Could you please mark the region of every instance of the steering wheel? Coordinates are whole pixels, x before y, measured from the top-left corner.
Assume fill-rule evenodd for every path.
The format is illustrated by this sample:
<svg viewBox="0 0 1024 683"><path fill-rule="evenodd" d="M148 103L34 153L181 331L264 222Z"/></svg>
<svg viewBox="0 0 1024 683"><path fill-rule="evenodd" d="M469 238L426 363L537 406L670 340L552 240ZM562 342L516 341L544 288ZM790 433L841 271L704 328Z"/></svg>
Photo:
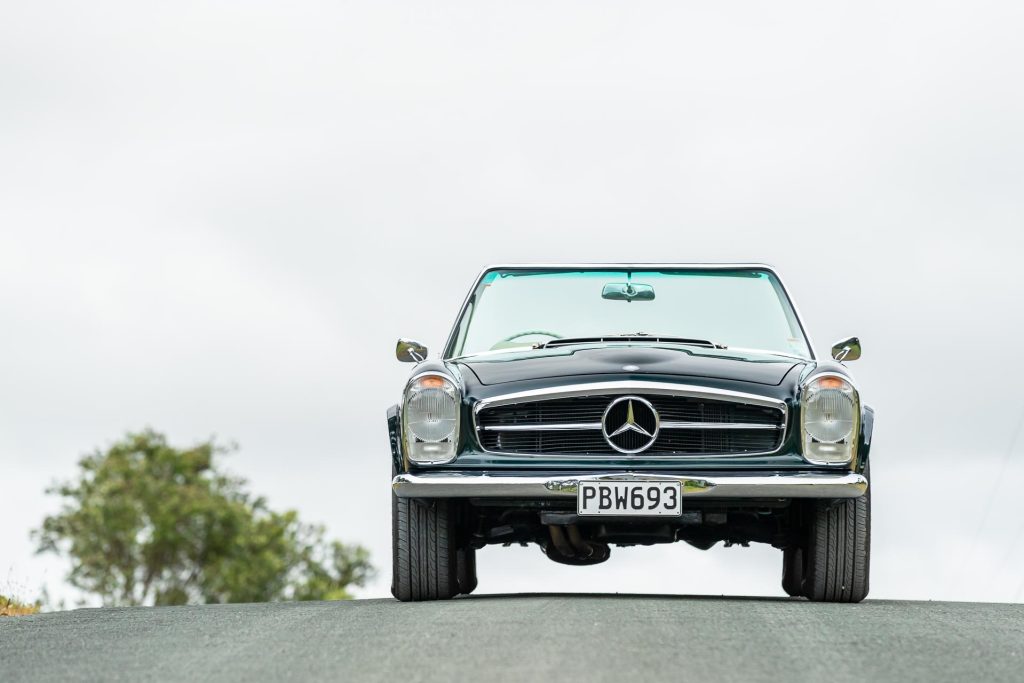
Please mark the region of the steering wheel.
<svg viewBox="0 0 1024 683"><path fill-rule="evenodd" d="M563 336L549 331L539 330L529 330L517 333L502 339L498 342L499 344L504 343L511 342L521 337L532 335L542 335L557 339L561 339Z"/></svg>

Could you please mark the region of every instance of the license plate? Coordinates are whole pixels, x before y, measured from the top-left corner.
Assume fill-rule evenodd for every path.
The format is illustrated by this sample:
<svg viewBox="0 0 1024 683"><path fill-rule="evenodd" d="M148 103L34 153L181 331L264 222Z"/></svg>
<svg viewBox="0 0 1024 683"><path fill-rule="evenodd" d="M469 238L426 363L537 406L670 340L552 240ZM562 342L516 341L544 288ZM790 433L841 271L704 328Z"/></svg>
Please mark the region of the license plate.
<svg viewBox="0 0 1024 683"><path fill-rule="evenodd" d="M681 484L677 482L592 482L580 481L578 488L578 515L644 516L680 516L682 511L681 506Z"/></svg>

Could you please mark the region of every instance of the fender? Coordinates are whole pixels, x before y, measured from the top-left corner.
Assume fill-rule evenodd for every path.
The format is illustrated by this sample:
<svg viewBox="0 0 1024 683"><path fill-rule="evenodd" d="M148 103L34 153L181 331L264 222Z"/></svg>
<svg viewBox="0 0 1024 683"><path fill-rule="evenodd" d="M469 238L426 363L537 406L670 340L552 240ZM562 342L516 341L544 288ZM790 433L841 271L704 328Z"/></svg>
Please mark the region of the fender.
<svg viewBox="0 0 1024 683"><path fill-rule="evenodd" d="M393 470L395 473L405 471L402 454L399 423L399 405L395 404L388 408L387 413L387 422L391 451Z"/></svg>
<svg viewBox="0 0 1024 683"><path fill-rule="evenodd" d="M864 472L868 464L872 436L875 410L872 407L865 405L862 407L860 439L858 443L858 461L856 470L859 474Z"/></svg>

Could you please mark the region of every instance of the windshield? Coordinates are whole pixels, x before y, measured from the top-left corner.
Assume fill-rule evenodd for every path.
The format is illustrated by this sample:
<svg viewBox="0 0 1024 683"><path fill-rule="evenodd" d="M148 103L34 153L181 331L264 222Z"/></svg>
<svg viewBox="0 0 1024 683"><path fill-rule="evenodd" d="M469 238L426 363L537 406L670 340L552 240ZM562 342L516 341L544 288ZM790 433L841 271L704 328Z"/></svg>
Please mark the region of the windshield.
<svg viewBox="0 0 1024 683"><path fill-rule="evenodd" d="M769 271L753 269L594 270L564 269L513 269L488 270L470 296L446 354L447 358L484 352L521 349L561 339L646 335L710 341L714 344L810 357L808 345L790 302L777 278Z"/></svg>

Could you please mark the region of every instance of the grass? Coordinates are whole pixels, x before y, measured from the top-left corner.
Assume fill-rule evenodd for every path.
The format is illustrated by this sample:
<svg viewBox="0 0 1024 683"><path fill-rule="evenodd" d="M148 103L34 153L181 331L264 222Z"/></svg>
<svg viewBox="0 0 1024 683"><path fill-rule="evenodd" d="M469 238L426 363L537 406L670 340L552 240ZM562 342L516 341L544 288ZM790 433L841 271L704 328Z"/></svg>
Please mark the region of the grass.
<svg viewBox="0 0 1024 683"><path fill-rule="evenodd" d="M9 616L23 616L38 613L40 608L39 603L23 603L2 595L0 595L0 617Z"/></svg>

